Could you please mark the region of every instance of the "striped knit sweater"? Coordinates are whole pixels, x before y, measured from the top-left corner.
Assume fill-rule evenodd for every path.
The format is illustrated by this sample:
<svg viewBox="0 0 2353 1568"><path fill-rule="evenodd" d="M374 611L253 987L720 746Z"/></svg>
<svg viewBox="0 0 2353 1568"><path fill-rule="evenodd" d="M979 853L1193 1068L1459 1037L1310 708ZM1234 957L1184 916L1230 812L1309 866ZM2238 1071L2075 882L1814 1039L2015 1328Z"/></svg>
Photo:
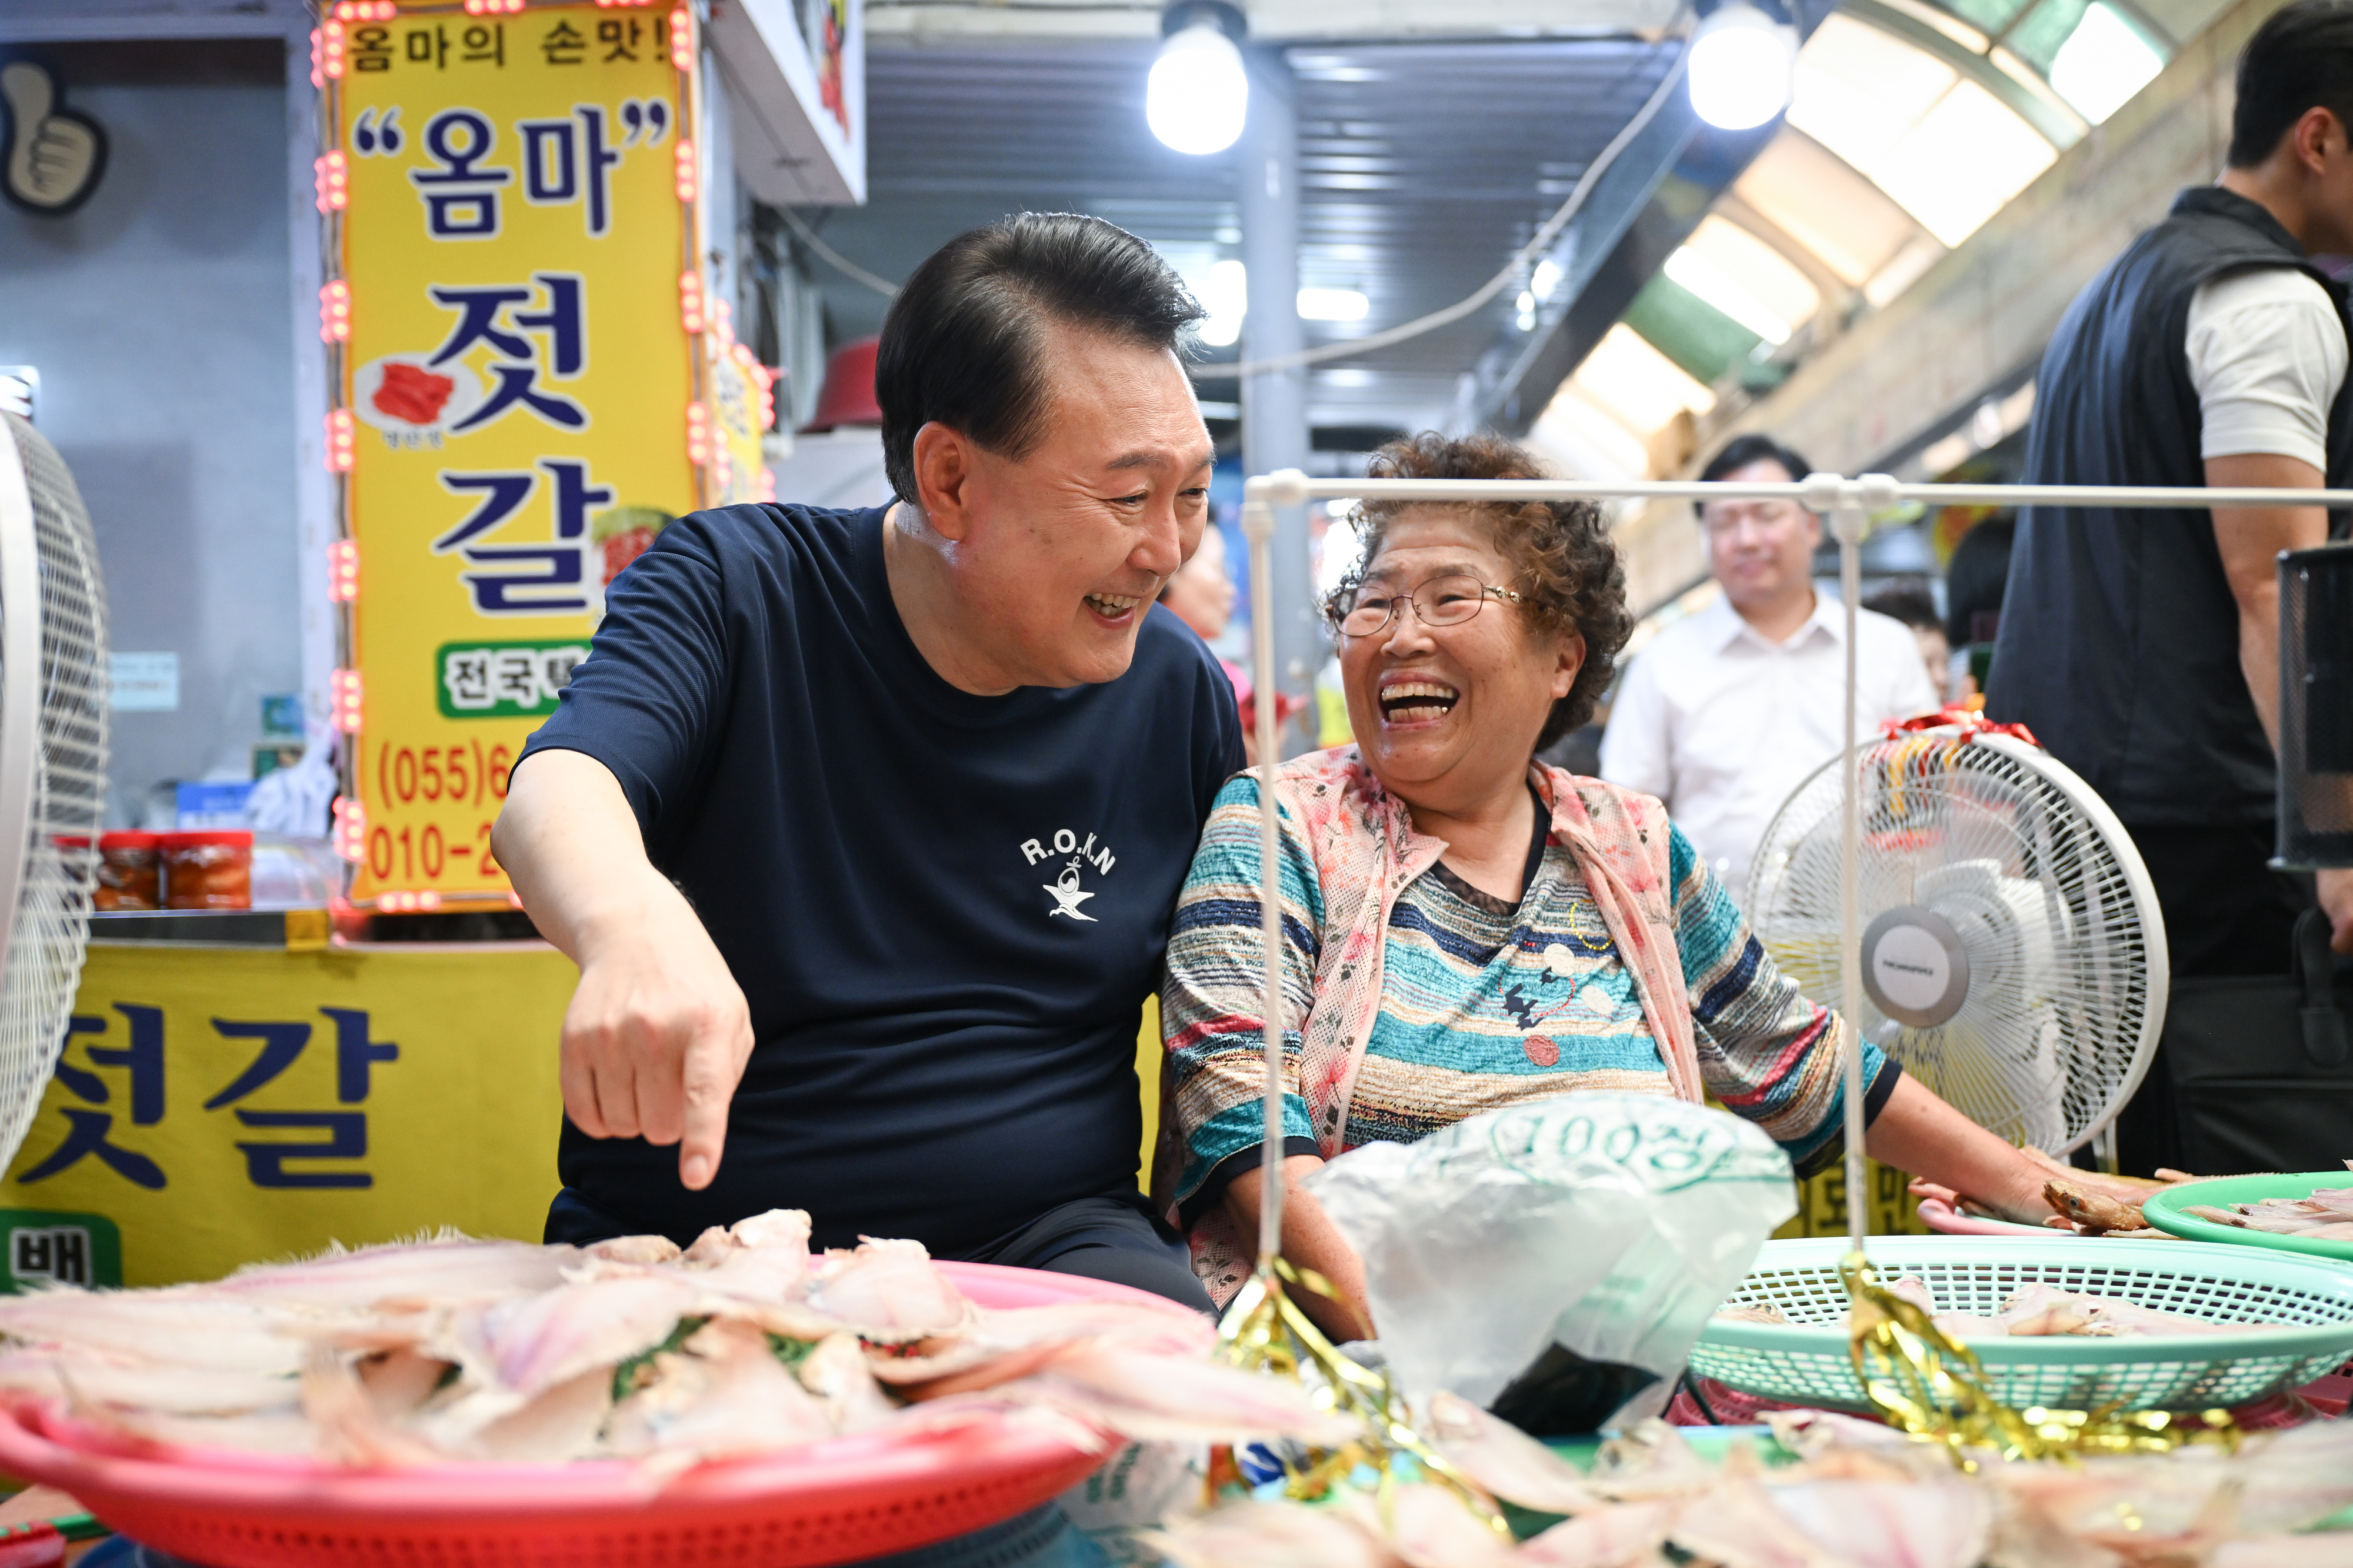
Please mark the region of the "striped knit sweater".
<svg viewBox="0 0 2353 1568"><path fill-rule="evenodd" d="M1671 1094L1668 1074L1626 967L1567 848L1548 844L1517 908L1476 889L1439 863L1400 891L1386 931L1382 1002L1355 1089L1346 1142L1409 1142L1480 1111L1583 1089ZM1175 1195L1188 1214L1258 1160L1263 1123L1259 829L1255 780L1234 778L1219 795L1176 911L1161 1005L1170 1093L1185 1156ZM1802 1174L1828 1164L1840 1153L1843 1026L1781 974L1689 841L1674 830L1670 849L1677 945L1708 1093L1773 1136ZM1325 911L1312 850L1286 810L1282 838L1286 1026L1295 1070L1298 1026L1311 1007ZM1315 1153L1305 1102L1294 1092L1285 1097L1286 1153ZM1868 1109L1875 1111L1895 1083L1894 1065L1865 1044Z"/></svg>

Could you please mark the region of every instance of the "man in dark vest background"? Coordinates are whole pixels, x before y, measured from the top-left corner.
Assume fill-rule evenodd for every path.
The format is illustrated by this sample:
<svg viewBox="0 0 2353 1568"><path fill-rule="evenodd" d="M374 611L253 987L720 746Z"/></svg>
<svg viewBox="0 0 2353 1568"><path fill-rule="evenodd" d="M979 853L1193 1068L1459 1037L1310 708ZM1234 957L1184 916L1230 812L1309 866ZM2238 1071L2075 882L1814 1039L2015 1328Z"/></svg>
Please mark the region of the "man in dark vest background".
<svg viewBox="0 0 2353 1568"><path fill-rule="evenodd" d="M2274 555L2329 538L2332 519L2319 507L2168 512L2035 508L2022 512L1989 684L1989 714L2024 723L2116 810L2146 858L2162 906L2174 977L2285 973L2295 918L2317 898L2331 917L2337 951L2353 951L2353 871L2301 879L2268 869L2274 831L2279 627ZM2024 483L2311 488L2353 484L2353 397L2347 395L2346 290L2306 258L2353 252L2353 0L2295 0L2265 21L2241 56L2227 167L2214 185L2182 191L2166 220L2141 237L2084 289L2060 323L2042 363ZM2173 1163L2162 1063L2119 1123L2126 1170Z"/></svg>

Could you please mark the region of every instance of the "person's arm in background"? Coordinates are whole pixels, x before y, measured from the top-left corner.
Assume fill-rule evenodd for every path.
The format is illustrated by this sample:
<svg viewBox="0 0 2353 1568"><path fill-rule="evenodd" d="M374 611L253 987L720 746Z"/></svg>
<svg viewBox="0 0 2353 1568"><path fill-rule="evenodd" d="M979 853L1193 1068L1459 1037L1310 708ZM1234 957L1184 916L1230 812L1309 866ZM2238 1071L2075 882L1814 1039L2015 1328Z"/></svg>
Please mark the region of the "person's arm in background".
<svg viewBox="0 0 2353 1568"><path fill-rule="evenodd" d="M649 863L637 817L612 772L596 759L579 752L551 750L533 753L515 768L503 810L493 829L493 850L540 932L580 966L581 979L565 1016L559 1079L567 1117L591 1137L640 1137L656 1145L681 1144L681 1181L691 1190L709 1184L723 1152L729 1105L754 1044L747 1005L727 965L685 897Z"/></svg>
<svg viewBox="0 0 2353 1568"><path fill-rule="evenodd" d="M2211 487L2323 489L2328 412L2348 374L2348 350L2341 316L2317 281L2289 268L2263 268L2209 280L2192 300L2184 351L2200 406L2205 482ZM2276 756L2279 745L2279 613L2275 556L2282 551L2316 547L2327 539L2327 513L2316 507L2213 509L2215 540L2239 616L2241 664L2255 710ZM2332 921L2336 951L2353 953L2353 870L2324 870L2316 877L2319 900Z"/></svg>
<svg viewBox="0 0 2353 1568"><path fill-rule="evenodd" d="M2314 548L2327 541L2327 511L2320 507L2303 508L2214 508L2213 525L2225 572L2239 611L2241 667L2266 736L2277 754L2279 747L2279 613L2276 557L2281 552ZM2244 454L2207 458L2204 466L2209 487L2320 489L2325 483L2321 470L2299 458L2273 454ZM2353 869L2323 869L2316 878L2320 902L2332 921L2334 951L2353 954Z"/></svg>
<svg viewBox="0 0 2353 1568"><path fill-rule="evenodd" d="M1600 775L1608 782L1655 796L1672 809L1672 791L1673 777L1669 717L1658 677L1658 658L1647 652L1637 657L1619 678L1599 749Z"/></svg>

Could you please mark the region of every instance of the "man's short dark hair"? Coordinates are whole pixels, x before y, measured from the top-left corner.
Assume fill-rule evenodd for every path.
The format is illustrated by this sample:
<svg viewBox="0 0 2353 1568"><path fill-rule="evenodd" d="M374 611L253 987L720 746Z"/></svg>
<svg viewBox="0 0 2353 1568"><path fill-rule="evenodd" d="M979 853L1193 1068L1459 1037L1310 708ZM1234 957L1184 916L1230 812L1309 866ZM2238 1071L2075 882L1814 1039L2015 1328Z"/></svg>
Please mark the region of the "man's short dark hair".
<svg viewBox="0 0 2353 1568"><path fill-rule="evenodd" d="M935 420L994 453L1018 460L1035 446L1047 415L1049 386L1041 326L1046 319L1105 332L1151 349L1175 349L1189 325L1205 315L1174 269L1143 240L1099 218L1082 215L1023 213L958 235L920 265L893 299L882 328L875 368L886 475L898 496L913 503L919 499L912 452L916 433Z"/></svg>
<svg viewBox="0 0 2353 1568"><path fill-rule="evenodd" d="M2268 159L2290 129L2313 107L2327 108L2353 133L2353 4L2346 0L2297 0L2269 16L2243 47L2238 63L2232 136L2226 161L2233 168L2249 168Z"/></svg>
<svg viewBox="0 0 2353 1568"><path fill-rule="evenodd" d="M1750 434L1738 437L1719 451L1702 470L1700 480L1710 483L1739 469L1764 460L1780 464L1792 480L1804 479L1812 470L1802 457L1764 434Z"/></svg>

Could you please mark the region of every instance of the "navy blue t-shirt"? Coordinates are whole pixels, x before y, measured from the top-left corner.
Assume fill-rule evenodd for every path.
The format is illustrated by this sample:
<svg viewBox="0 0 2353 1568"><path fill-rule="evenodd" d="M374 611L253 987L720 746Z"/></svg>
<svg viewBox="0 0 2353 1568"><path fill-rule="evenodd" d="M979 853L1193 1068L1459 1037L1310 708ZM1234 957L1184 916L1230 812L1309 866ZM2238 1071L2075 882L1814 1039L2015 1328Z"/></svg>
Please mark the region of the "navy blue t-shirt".
<svg viewBox="0 0 2353 1568"><path fill-rule="evenodd" d="M1243 762L1230 682L1197 636L1162 606L1149 606L1128 673L1112 682L976 697L942 680L912 642L887 588L881 511L746 505L682 518L615 582L591 653L526 751L577 750L611 769L639 820L651 860L691 901L746 996L756 1045L733 1101L721 1170L700 1194L678 1182L676 1149L562 1131L560 1176L596 1210L679 1240L774 1206L807 1208L820 1245L852 1245L859 1235L918 1237L941 1257L975 1253L1062 1202L1133 1193L1141 1132L1134 1052L1143 1001L1155 989L1176 898L1218 788Z"/></svg>

